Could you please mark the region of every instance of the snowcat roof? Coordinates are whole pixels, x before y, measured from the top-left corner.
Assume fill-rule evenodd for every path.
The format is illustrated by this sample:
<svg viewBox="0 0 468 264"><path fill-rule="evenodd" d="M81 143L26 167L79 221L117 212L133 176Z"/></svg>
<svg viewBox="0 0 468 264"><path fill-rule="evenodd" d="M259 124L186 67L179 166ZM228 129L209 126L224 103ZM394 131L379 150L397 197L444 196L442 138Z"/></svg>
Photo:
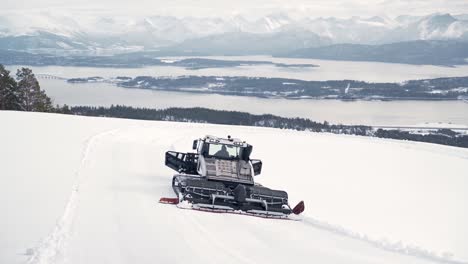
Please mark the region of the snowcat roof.
<svg viewBox="0 0 468 264"><path fill-rule="evenodd" d="M222 138L214 136L208 135L204 137L206 138L201 139L205 141L205 142L212 143L229 145L235 146L246 147L249 145L246 142L236 138L227 138Z"/></svg>

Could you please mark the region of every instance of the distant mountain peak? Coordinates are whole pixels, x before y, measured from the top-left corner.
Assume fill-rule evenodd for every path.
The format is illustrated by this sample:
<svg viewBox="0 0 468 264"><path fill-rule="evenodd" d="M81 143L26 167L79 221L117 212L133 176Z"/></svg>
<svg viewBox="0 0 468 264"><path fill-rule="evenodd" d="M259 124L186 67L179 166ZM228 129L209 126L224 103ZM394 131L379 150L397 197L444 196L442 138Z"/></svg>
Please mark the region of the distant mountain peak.
<svg viewBox="0 0 468 264"><path fill-rule="evenodd" d="M454 22L458 20L451 15L447 13L435 13L430 15L427 18L428 21L429 19L432 23L439 24L449 24Z"/></svg>

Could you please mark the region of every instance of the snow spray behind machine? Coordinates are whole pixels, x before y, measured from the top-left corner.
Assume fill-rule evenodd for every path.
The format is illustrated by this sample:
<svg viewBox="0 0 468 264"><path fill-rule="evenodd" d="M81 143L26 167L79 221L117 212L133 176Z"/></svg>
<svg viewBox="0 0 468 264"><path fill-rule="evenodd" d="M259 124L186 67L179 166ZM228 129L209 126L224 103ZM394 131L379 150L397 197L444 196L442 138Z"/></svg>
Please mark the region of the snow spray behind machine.
<svg viewBox="0 0 468 264"><path fill-rule="evenodd" d="M177 198L160 198L160 203L177 204L180 208L214 212L244 214L269 218L283 218L287 219L290 214L301 214L304 210L304 201L299 202L293 209L289 205L286 191L270 189L254 182L254 176L261 174L262 164L261 160L249 158L253 147L245 142L231 137L221 138L209 136L193 141L193 149L197 153L186 153L171 151L167 151L165 155L165 165L178 172L172 178L172 186Z"/></svg>

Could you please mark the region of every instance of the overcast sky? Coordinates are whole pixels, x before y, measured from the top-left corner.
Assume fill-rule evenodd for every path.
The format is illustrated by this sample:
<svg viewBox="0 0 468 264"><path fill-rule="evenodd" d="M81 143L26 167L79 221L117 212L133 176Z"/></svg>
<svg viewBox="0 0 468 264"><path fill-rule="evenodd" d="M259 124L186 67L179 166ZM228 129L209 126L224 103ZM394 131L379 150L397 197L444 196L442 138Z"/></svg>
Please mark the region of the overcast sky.
<svg viewBox="0 0 468 264"><path fill-rule="evenodd" d="M202 17L207 16L223 16L237 14L244 14L252 16L260 16L267 13L283 11L298 15L305 14L316 16L334 16L343 17L380 15L395 16L403 14L422 15L436 12L457 14L468 13L468 0L228 0L112 0L0 0L3 11L41 9L47 9L52 12L64 9L98 12L104 12L134 15L144 15L153 14Z"/></svg>

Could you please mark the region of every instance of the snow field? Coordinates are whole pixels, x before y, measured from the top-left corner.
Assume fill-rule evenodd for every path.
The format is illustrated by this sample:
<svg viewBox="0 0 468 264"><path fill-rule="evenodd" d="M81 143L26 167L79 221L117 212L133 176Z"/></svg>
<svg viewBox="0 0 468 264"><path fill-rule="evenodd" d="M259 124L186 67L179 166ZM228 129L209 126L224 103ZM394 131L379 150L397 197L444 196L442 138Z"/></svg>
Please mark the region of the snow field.
<svg viewBox="0 0 468 264"><path fill-rule="evenodd" d="M429 144L250 127L164 122L153 122L30 113L0 112L0 120L5 126L0 132L3 141L0 150L1 169L0 180L0 223L0 263L184 263L188 261L198 263L274 263L314 261L329 263L428 263L427 259L384 250L383 237L393 243L389 249L406 253L414 245L438 251L421 255L442 256L445 251L455 253L453 260L467 261L468 215L466 204L468 193L468 150ZM264 160L263 170L257 181L272 188L288 190L292 205L303 199L307 205L302 221L275 220L227 214L215 214L179 209L173 206L156 203L161 196L173 196L170 182L173 172L164 166L164 154L166 150L190 151L192 140L207 134L224 136L229 134L246 140L254 146L253 157Z"/></svg>

